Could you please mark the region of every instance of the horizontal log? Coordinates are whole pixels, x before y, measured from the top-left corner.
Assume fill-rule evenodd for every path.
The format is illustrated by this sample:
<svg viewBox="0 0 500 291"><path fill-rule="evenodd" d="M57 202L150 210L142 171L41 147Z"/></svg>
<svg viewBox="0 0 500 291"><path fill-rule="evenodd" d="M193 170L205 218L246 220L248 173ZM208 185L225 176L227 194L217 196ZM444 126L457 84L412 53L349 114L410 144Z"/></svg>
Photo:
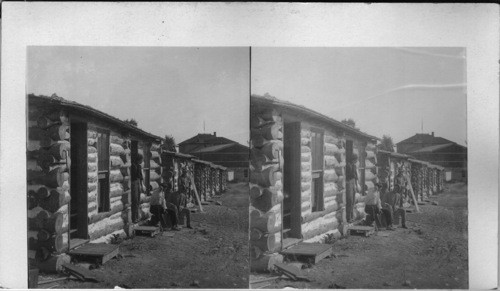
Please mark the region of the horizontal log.
<svg viewBox="0 0 500 291"><path fill-rule="evenodd" d="M257 115L261 118L266 121L270 121L279 122L282 120L280 115L278 111L274 109L270 108L264 108L262 109L254 111L252 115Z"/></svg>
<svg viewBox="0 0 500 291"><path fill-rule="evenodd" d="M277 251L280 247L280 236L281 236L280 232L275 232L273 233L269 233L265 234L258 240L254 240L250 241L251 246L255 246L265 252L273 252Z"/></svg>
<svg viewBox="0 0 500 291"><path fill-rule="evenodd" d="M110 217L115 214L122 211L124 209L123 204L119 203L110 208L110 210L106 212L102 212L95 214L91 215L89 218L89 224L92 224L102 220L106 218Z"/></svg>
<svg viewBox="0 0 500 291"><path fill-rule="evenodd" d="M117 197L123 195L124 191L123 185L121 183L117 182L110 184L110 189L109 196L110 198Z"/></svg>
<svg viewBox="0 0 500 291"><path fill-rule="evenodd" d="M111 183L118 182L122 182L123 180L123 175L122 175L120 170L111 170L109 173L109 180Z"/></svg>
<svg viewBox="0 0 500 291"><path fill-rule="evenodd" d="M97 153L89 153L87 156L87 161L91 163L96 162L97 162Z"/></svg>
<svg viewBox="0 0 500 291"><path fill-rule="evenodd" d="M87 145L91 147L94 147L98 145L96 145L97 143L97 138L88 138L87 141Z"/></svg>
<svg viewBox="0 0 500 291"><path fill-rule="evenodd" d="M325 165L325 169L330 169L334 168L339 167L339 163L337 159L333 156L327 156L325 155L324 159Z"/></svg>
<svg viewBox="0 0 500 291"><path fill-rule="evenodd" d="M301 172L301 182L304 183L310 182L312 179L311 173L309 172Z"/></svg>
<svg viewBox="0 0 500 291"><path fill-rule="evenodd" d="M326 143L324 145L324 155L328 155L332 156L336 154L340 153L340 151L338 147L334 144Z"/></svg>
<svg viewBox="0 0 500 291"><path fill-rule="evenodd" d="M326 170L325 169L323 178L324 182L337 182L338 178L338 177L335 170Z"/></svg>
<svg viewBox="0 0 500 291"><path fill-rule="evenodd" d="M334 184L330 187L325 187L324 191L323 196L324 197L336 196L339 192L336 184Z"/></svg>
<svg viewBox="0 0 500 291"><path fill-rule="evenodd" d="M92 146L88 146L87 149L87 153L89 154L93 153L97 153L97 149L96 148Z"/></svg>
<svg viewBox="0 0 500 291"><path fill-rule="evenodd" d="M307 191L311 189L311 183L309 182L301 182L301 192Z"/></svg>
<svg viewBox="0 0 500 291"><path fill-rule="evenodd" d="M87 192L89 193L95 191L97 188L97 183L95 182L93 183L88 183L87 186Z"/></svg>
<svg viewBox="0 0 500 291"><path fill-rule="evenodd" d="M366 150L365 149L365 153L366 159L375 159L376 157L376 156L374 151Z"/></svg>
<svg viewBox="0 0 500 291"><path fill-rule="evenodd" d="M110 143L112 143L122 145L124 143L124 139L119 136L112 134L110 134Z"/></svg>
<svg viewBox="0 0 500 291"><path fill-rule="evenodd" d="M310 162L311 160L311 153L301 153L301 162Z"/></svg>
<svg viewBox="0 0 500 291"><path fill-rule="evenodd" d="M254 260L260 258L261 255L263 255L263 251L258 248L257 246L254 246L250 247L250 260Z"/></svg>
<svg viewBox="0 0 500 291"><path fill-rule="evenodd" d="M153 170L154 171L150 171L150 181L157 181L161 179L161 177L157 172Z"/></svg>
<svg viewBox="0 0 500 291"><path fill-rule="evenodd" d="M322 219L316 219L319 220L318 224L313 227L310 227L309 230L305 231L302 232L302 236L304 240L306 240L325 233L329 231L337 229L339 225L338 221L334 216L333 218L328 220ZM314 223L314 221L312 221L308 223Z"/></svg>
<svg viewBox="0 0 500 291"><path fill-rule="evenodd" d="M301 165L301 172L310 172L311 170L311 163L309 162L302 162Z"/></svg>
<svg viewBox="0 0 500 291"><path fill-rule="evenodd" d="M327 134L325 134L324 137L324 141L325 143L336 144L339 142L339 139L331 135Z"/></svg>
<svg viewBox="0 0 500 291"><path fill-rule="evenodd" d="M39 200L39 205L44 209L50 212L55 212L64 205L68 204L70 202L71 198L70 193L67 191L60 191L56 189L52 189L49 191L49 195L45 198ZM41 191L44 192L46 191Z"/></svg>
<svg viewBox="0 0 500 291"><path fill-rule="evenodd" d="M275 205L282 202L283 200L283 195L281 191L273 190L275 189L265 188L262 195L256 198L251 201L253 207L265 213L272 209Z"/></svg>
<svg viewBox="0 0 500 291"><path fill-rule="evenodd" d="M97 167L98 167L97 163L93 162L94 163L87 163L87 171L90 172L95 172L97 171Z"/></svg>
<svg viewBox="0 0 500 291"><path fill-rule="evenodd" d="M338 178L337 185L337 189L341 190L345 189L345 176L339 176Z"/></svg>
<svg viewBox="0 0 500 291"><path fill-rule="evenodd" d="M68 173L61 172L61 168L56 168L51 171L47 173L29 170L27 172L27 179L30 184L40 184L46 186L50 188L55 188L63 186L64 181L68 180Z"/></svg>
<svg viewBox="0 0 500 291"><path fill-rule="evenodd" d="M301 153L309 153L311 152L311 148L307 146L301 146Z"/></svg>
<svg viewBox="0 0 500 291"><path fill-rule="evenodd" d="M71 260L70 256L66 254L59 254L61 255L50 256L47 260L44 261L40 261L37 266L41 273L62 273L64 264L70 264Z"/></svg>
<svg viewBox="0 0 500 291"><path fill-rule="evenodd" d="M334 212L338 210L338 204L336 203L332 205L328 207L327 207L322 211L311 212L311 213L304 215L303 213L301 216L301 224L304 224L310 222L319 218L323 217L328 214Z"/></svg>
<svg viewBox="0 0 500 291"><path fill-rule="evenodd" d="M262 154L264 154L268 159L272 160L279 159L279 154L281 153L279 152L283 150L283 142L281 141L274 140L265 144L264 144L260 150Z"/></svg>
<svg viewBox="0 0 500 291"><path fill-rule="evenodd" d="M88 174L87 172L87 177L88 183L93 183L97 182L98 177L97 172L89 172Z"/></svg>
<svg viewBox="0 0 500 291"><path fill-rule="evenodd" d="M160 165L155 162L154 160L150 160L150 169L156 169L160 168Z"/></svg>
<svg viewBox="0 0 500 291"><path fill-rule="evenodd" d="M56 141L61 140L65 140L69 139L69 126L67 125L55 125L46 129L47 133L47 137L48 135L52 140Z"/></svg>
<svg viewBox="0 0 500 291"><path fill-rule="evenodd" d="M159 189L159 187L160 187L158 182L152 181L150 182L151 190L153 191Z"/></svg>
<svg viewBox="0 0 500 291"><path fill-rule="evenodd" d="M44 240L39 240L35 238L29 238L28 241L28 248L34 250L43 247L52 252L59 253L63 252L63 239L61 234L55 234L57 235L50 236L48 239Z"/></svg>
<svg viewBox="0 0 500 291"><path fill-rule="evenodd" d="M122 158L119 156L111 156L109 157L110 161L110 165L112 169L120 168L123 167L123 163L124 165Z"/></svg>
<svg viewBox="0 0 500 291"><path fill-rule="evenodd" d="M301 138L301 145L304 146L308 146L309 148L310 144L310 138Z"/></svg>
<svg viewBox="0 0 500 291"><path fill-rule="evenodd" d="M368 169L369 170L365 170L365 181L372 181L376 178L378 177L372 172L372 171Z"/></svg>
<svg viewBox="0 0 500 291"><path fill-rule="evenodd" d="M252 228L256 228L260 230L265 233L273 232L276 231L276 213L273 211L268 211L268 212L258 217L254 216L257 214L252 214L254 215L253 219L251 215L250 223L250 227Z"/></svg>
<svg viewBox="0 0 500 291"><path fill-rule="evenodd" d="M303 138L310 138L311 136L311 131L307 129L301 129L300 134L302 139Z"/></svg>
<svg viewBox="0 0 500 291"><path fill-rule="evenodd" d="M156 160L160 159L160 154L156 151L152 151L150 152L151 156L150 158L154 160Z"/></svg>
<svg viewBox="0 0 500 291"><path fill-rule="evenodd" d="M250 180L251 183L257 184L261 186L262 187L267 187L274 186L277 180L281 180L281 172L279 172L279 168L277 166L271 165L259 172L257 171L251 171Z"/></svg>
<svg viewBox="0 0 500 291"><path fill-rule="evenodd" d="M283 263L283 257L282 255L277 253L272 253L274 254L266 254L262 255L257 259L255 259L251 260L251 270L252 272L263 273L267 273L271 272L275 270L275 264Z"/></svg>
<svg viewBox="0 0 500 291"><path fill-rule="evenodd" d="M251 142L253 146L253 147L261 149L259 148L263 147L267 142L268 144L270 141L264 138L261 134L257 132L253 132L251 136Z"/></svg>
<svg viewBox="0 0 500 291"><path fill-rule="evenodd" d="M282 139L282 134L281 129L282 125L279 123L270 123L255 129L251 129L251 135L252 139L257 136L260 135L265 139L270 140L275 140Z"/></svg>
<svg viewBox="0 0 500 291"><path fill-rule="evenodd" d="M125 153L123 146L118 144L110 143L110 155L113 155L118 156Z"/></svg>

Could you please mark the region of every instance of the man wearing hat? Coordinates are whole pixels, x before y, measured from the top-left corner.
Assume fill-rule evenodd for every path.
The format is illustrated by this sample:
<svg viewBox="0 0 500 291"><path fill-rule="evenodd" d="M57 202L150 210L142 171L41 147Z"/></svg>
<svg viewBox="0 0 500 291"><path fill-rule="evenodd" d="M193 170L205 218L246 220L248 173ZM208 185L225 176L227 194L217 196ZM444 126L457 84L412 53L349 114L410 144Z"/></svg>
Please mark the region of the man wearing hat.
<svg viewBox="0 0 500 291"><path fill-rule="evenodd" d="M375 226L377 230L380 225L381 227L381 222L379 216L381 214L385 216L388 227L386 228L389 230L394 230L392 227L392 219L390 211L382 208L382 203L380 197L380 191L382 187L382 184L376 182L375 187L375 191L369 191L365 197L365 212L370 216L370 220L367 220L367 222L370 226L375 220L376 225Z"/></svg>
<svg viewBox="0 0 500 291"><path fill-rule="evenodd" d="M356 165L358 158L357 154L353 153L350 159L346 165L346 216L347 222L351 223L354 218L353 211L354 213L354 207L356 187L358 181L358 177Z"/></svg>

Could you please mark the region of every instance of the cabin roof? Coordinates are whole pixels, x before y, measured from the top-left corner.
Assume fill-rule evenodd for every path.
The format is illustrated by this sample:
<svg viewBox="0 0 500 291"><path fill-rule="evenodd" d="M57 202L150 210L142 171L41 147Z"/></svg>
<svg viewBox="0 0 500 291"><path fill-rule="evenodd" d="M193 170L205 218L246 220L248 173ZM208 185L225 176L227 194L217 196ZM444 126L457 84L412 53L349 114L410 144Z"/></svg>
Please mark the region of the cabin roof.
<svg viewBox="0 0 500 291"><path fill-rule="evenodd" d="M378 153L386 154L391 156L394 157L408 159L412 157L408 155L395 152L391 152L384 150L378 150Z"/></svg>
<svg viewBox="0 0 500 291"><path fill-rule="evenodd" d="M56 95L49 96L29 94L28 97L29 102L36 102L60 106L65 109L68 109L78 111L106 121L117 126L124 128L138 135L157 140L159 141L163 140L163 138L145 131L124 121L117 118L101 111L93 108L90 106L81 104L77 102L68 100L63 98Z"/></svg>
<svg viewBox="0 0 500 291"><path fill-rule="evenodd" d="M456 145L459 147L464 148L466 148L462 146L455 143L448 143L446 144L442 144L429 146L412 151L411 153L429 153L452 146Z"/></svg>
<svg viewBox="0 0 500 291"><path fill-rule="evenodd" d="M340 128L353 135L359 136L365 138L376 141L381 139L375 136L370 135L325 115L300 105L295 104L290 102L278 99L275 97L266 94L265 96L251 95L251 103L259 103L264 105L268 105L290 110L294 112L304 114L316 118L321 121L331 126Z"/></svg>

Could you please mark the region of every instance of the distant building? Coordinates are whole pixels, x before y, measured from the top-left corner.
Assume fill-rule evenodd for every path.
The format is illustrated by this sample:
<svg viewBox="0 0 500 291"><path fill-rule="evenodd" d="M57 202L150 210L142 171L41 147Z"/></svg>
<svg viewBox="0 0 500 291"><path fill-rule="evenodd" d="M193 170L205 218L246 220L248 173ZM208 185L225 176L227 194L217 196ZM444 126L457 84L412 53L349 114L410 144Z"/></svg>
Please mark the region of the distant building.
<svg viewBox="0 0 500 291"><path fill-rule="evenodd" d="M449 181L451 180L466 181L467 177L467 148L454 142L441 137L434 136L434 131L430 134L417 134L396 144L398 153L410 155L420 160L427 161L446 168L446 180Z"/></svg>
<svg viewBox="0 0 500 291"><path fill-rule="evenodd" d="M222 137L217 137L216 132L212 134L199 134L180 143L179 144L179 152L195 156L199 159L227 167L228 177L228 181L248 181L249 175L248 167L249 165L249 148L229 139Z"/></svg>

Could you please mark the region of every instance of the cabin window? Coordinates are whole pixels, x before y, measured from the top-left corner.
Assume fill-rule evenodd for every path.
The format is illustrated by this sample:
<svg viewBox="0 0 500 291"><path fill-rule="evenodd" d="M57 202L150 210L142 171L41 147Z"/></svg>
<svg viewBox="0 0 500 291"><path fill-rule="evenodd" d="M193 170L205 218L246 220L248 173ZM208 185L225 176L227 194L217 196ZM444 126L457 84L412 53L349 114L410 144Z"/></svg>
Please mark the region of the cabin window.
<svg viewBox="0 0 500 291"><path fill-rule="evenodd" d="M110 207L110 203L109 190L110 187L109 182L109 149L110 145L109 136L109 131L97 129L97 144L98 166L98 191L97 196L98 200L98 212L105 212L109 211Z"/></svg>
<svg viewBox="0 0 500 291"><path fill-rule="evenodd" d="M150 161L151 157L150 148L151 147L148 143L148 145L144 145L143 150L144 165L143 169L144 177L144 186L146 190L146 195L151 195L150 186Z"/></svg>
<svg viewBox="0 0 500 291"><path fill-rule="evenodd" d="M311 195L312 199L311 203L313 212L318 211L324 211L323 186L323 168L324 164L323 141L323 132L319 130L313 129L311 131L311 144L312 166L312 170Z"/></svg>

